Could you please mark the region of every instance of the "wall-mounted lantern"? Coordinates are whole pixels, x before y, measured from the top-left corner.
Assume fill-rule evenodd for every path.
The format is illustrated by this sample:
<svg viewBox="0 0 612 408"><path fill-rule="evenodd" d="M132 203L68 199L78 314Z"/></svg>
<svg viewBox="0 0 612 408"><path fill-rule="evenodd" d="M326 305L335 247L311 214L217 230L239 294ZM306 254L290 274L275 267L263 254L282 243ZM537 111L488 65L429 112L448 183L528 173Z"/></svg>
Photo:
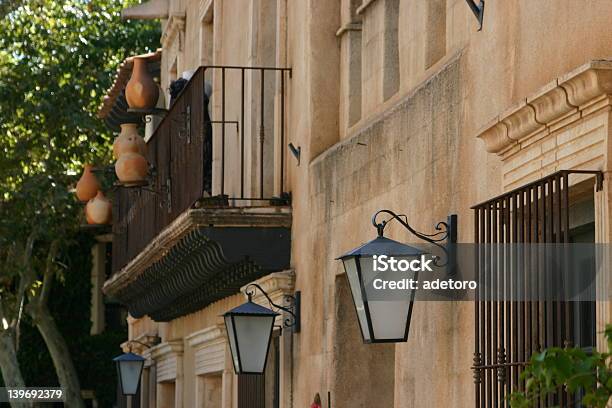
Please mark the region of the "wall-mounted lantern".
<svg viewBox="0 0 612 408"><path fill-rule="evenodd" d="M248 297L248 302L225 313L224 318L234 367L236 374L263 374L265 370L269 348L273 332L275 319L279 316L278 309L287 312L291 317L284 320L281 329L292 327L294 332L299 331L299 320L300 292L296 292L296 296L284 296L290 305L286 307L275 304L264 290L258 284L251 284L247 286L246 293ZM273 310L259 305L251 301L256 288L265 296Z"/></svg>
<svg viewBox="0 0 612 408"><path fill-rule="evenodd" d="M133 396L137 394L139 389L141 376L144 366L145 358L132 352L132 345L136 343L147 348L151 348L151 345L143 343L137 340L131 340L126 343L130 351L112 359L116 363L117 373L122 393L124 396Z"/></svg>
<svg viewBox="0 0 612 408"><path fill-rule="evenodd" d="M423 256L425 252L420 249L383 237L385 227L391 220L396 220L418 238L438 246L446 255L445 264L439 264L439 257L434 257L434 265L451 267L454 262L452 258L453 251L449 251L439 243L447 239L449 243L456 243L456 231L457 219L456 215L449 216L447 222L439 222L436 227L436 234L424 234L416 231L400 216L389 210L379 210L372 218L372 222L378 233L377 238L337 258L342 260L351 291L364 343L384 343L403 342L407 341L416 291L416 285L405 290L405 297L388 299L381 297L373 298L369 289L372 285L373 281L380 273L374 269L374 257L384 255L389 258L393 257L398 261L409 263ZM403 271L407 280L418 281L418 271ZM384 213L392 216L388 219L377 223L377 216Z"/></svg>
<svg viewBox="0 0 612 408"><path fill-rule="evenodd" d="M120 355L112 360L115 361L117 369L117 373L121 387L122 394L128 396L132 396L137 394L139 388L141 376L145 360L142 356L130 352Z"/></svg>

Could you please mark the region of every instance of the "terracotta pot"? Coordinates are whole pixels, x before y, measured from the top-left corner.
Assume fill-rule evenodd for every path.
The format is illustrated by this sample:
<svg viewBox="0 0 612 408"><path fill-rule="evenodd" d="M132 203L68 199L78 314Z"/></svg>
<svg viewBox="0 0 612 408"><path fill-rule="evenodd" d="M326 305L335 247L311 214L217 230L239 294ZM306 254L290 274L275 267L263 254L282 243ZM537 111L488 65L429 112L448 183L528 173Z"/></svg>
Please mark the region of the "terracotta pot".
<svg viewBox="0 0 612 408"><path fill-rule="evenodd" d="M146 60L141 58L134 58L133 63L132 74L130 79L125 88L125 94L127 102L130 108L143 109L155 108L159 95L159 88L152 78L148 71Z"/></svg>
<svg viewBox="0 0 612 408"><path fill-rule="evenodd" d="M84 165L84 170L82 176L77 183L76 188L76 195L79 201L86 202L95 197L97 192L101 189L100 185L96 177L91 170L92 170L93 166L88 164Z"/></svg>
<svg viewBox="0 0 612 408"><path fill-rule="evenodd" d="M113 144L113 154L116 160L124 153L127 152L138 153L144 156L146 155L146 144L143 138L138 134L138 124L121 124L121 131L119 135L115 140Z"/></svg>
<svg viewBox="0 0 612 408"><path fill-rule="evenodd" d="M110 201L105 197L102 191L98 191L96 196L89 201L85 209L86 217L88 224L97 225L105 225L110 223L112 219L112 205Z"/></svg>
<svg viewBox="0 0 612 408"><path fill-rule="evenodd" d="M148 162L141 154L132 152L126 152L121 154L115 165L115 171L119 181L125 185L132 185L142 183L145 179L148 172Z"/></svg>

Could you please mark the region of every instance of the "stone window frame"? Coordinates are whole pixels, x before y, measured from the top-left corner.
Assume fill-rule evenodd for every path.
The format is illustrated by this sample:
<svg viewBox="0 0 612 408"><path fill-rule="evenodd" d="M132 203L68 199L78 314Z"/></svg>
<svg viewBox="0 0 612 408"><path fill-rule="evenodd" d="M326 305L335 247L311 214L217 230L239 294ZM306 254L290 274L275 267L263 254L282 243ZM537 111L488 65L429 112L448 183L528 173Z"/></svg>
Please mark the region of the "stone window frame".
<svg viewBox="0 0 612 408"><path fill-rule="evenodd" d="M181 408L183 400L182 396L183 388L183 349L184 345L182 340L171 340L160 344L150 349L150 358L156 362L156 382L159 388L159 383L170 383L174 382L174 405ZM159 398L159 390L156 393Z"/></svg>
<svg viewBox="0 0 612 408"><path fill-rule="evenodd" d="M196 380L195 391L195 402L199 405L201 401L198 401L200 393L198 377L215 374L216 375L221 374L222 380L222 399L221 406L226 406L232 401L234 376L232 364L229 355L230 351L228 345L226 330L223 323L219 323L193 333L186 337L185 341L188 346L194 350L194 370L193 375Z"/></svg>

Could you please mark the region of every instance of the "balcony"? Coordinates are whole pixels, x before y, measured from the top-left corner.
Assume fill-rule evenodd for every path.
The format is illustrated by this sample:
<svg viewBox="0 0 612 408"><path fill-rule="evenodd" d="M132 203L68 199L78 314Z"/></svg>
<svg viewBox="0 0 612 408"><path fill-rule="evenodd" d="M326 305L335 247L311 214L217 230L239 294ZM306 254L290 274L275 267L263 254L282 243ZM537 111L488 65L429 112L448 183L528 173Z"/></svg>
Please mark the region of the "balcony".
<svg viewBox="0 0 612 408"><path fill-rule="evenodd" d="M268 273L289 267L291 213L289 196L285 191L285 86L291 70L282 68L264 68L215 66L199 68L176 98L147 143L147 156L151 169L148 185L143 187L119 187L115 194L113 217L113 274L105 285L105 292L126 304L133 317L148 315L159 321L165 321L195 310L239 290L241 286ZM211 83L213 91L210 100L204 91Z"/></svg>

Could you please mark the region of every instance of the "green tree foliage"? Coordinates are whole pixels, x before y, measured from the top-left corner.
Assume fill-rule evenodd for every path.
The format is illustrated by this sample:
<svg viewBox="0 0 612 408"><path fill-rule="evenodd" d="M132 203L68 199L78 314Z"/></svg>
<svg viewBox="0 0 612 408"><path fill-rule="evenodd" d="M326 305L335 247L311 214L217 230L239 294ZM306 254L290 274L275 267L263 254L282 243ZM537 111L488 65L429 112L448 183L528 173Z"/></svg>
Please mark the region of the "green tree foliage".
<svg viewBox="0 0 612 408"><path fill-rule="evenodd" d="M516 392L510 395L510 401L512 408L528 408L538 406L538 402L556 393L560 390L564 390L575 396L582 394L582 404L587 407L606 408L611 399L612 393L612 325L608 325L604 333L607 340L608 352L602 353L596 351L588 352L580 348L550 348L533 355L529 365L521 376L526 382L526 390L522 392Z"/></svg>
<svg viewBox="0 0 612 408"><path fill-rule="evenodd" d="M117 65L128 56L153 50L159 42L158 24L154 22L124 21L120 19L120 10L138 1L116 0L0 0L0 312L2 319L0 331L7 327L17 334L10 337L19 340L19 323L30 306L34 306L44 295L61 296L61 287L53 289L51 283L77 271L62 266L62 262L74 249L83 209L76 201L71 190L81 172L83 163L110 164L112 134L96 116L99 107L106 90L111 85ZM76 307L88 308L85 304Z"/></svg>
<svg viewBox="0 0 612 408"><path fill-rule="evenodd" d="M56 182L71 182L63 176L79 173L84 162L99 162L110 157L109 145L113 136L95 116L107 88L111 85L117 65L127 56L153 50L160 40L156 23L120 20L120 10L132 2L114 0L70 1L29 0L0 19L0 145L3 151L0 161L0 188L6 200L32 174L42 173L60 178Z"/></svg>

